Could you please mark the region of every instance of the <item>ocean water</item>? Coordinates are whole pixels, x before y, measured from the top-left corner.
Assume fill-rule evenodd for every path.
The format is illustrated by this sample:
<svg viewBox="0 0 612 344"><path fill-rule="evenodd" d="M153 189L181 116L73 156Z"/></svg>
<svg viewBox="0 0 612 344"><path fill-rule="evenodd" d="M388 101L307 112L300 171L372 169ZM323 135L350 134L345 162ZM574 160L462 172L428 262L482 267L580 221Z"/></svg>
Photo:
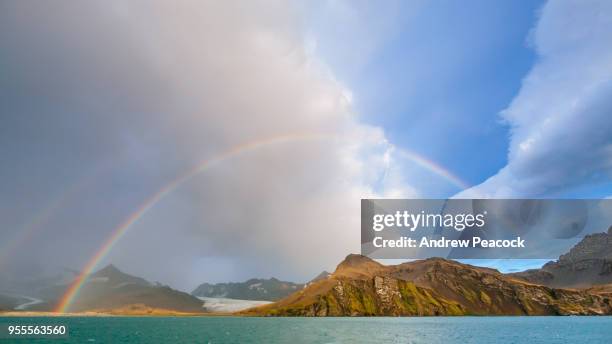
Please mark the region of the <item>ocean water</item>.
<svg viewBox="0 0 612 344"><path fill-rule="evenodd" d="M507 344L514 343L612 343L612 317L432 317L398 318L257 318L235 317L76 317L14 318L0 318L0 324L62 324L68 326L69 338L43 339L0 339L0 343L292 343L442 343L446 344L491 343Z"/></svg>

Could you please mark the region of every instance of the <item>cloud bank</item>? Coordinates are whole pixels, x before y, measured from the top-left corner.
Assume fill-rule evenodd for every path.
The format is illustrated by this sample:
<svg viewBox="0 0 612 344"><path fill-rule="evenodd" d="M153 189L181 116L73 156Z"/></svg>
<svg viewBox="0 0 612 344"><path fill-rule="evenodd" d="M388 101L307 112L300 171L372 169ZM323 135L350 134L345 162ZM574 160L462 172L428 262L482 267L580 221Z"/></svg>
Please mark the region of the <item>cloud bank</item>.
<svg viewBox="0 0 612 344"><path fill-rule="evenodd" d="M105 164L105 171L78 194L36 235L47 244L33 240L27 244L38 249L27 258L80 269L116 227L150 195L196 164L242 145L280 136L296 137L230 157L178 187L135 224L105 260L151 279L188 289L203 281L230 280L269 275L302 281L359 249L359 201L361 197L390 195L401 196L415 195L414 191L391 173L391 147L380 128L362 124L352 111L350 91L337 82L321 62L306 49L294 7L284 2L114 1L33 3L15 2L3 3L0 19L2 51L10 52L4 59L12 68L1 85L11 129L4 138L14 146L3 148L15 156L15 162L5 179L18 178L28 191L40 195L34 206L14 209L14 226L5 226L4 237L10 237L31 214L76 182ZM54 177L38 184L23 165L26 158L14 150L26 152L30 166ZM319 139L300 139L309 134Z"/></svg>
<svg viewBox="0 0 612 344"><path fill-rule="evenodd" d="M501 116L511 129L508 164L495 175L476 187L461 193L456 197L492 197L499 198L530 197L554 197L571 188L608 181L612 175L612 55L612 4L608 1L550 1L543 7L539 20L531 35L530 40L539 57L539 61L524 79L521 90Z"/></svg>

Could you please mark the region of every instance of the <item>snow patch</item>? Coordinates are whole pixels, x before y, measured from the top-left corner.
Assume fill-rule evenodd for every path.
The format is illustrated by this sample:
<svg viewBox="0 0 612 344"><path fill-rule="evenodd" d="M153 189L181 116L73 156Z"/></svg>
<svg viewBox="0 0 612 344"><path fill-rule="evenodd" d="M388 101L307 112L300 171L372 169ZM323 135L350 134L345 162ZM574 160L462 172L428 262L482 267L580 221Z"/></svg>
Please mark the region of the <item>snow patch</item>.
<svg viewBox="0 0 612 344"><path fill-rule="evenodd" d="M254 307L272 303L273 302L268 301L252 300L244 300L224 298L200 297L197 298L205 302L203 306L208 312L215 312L228 313L235 312Z"/></svg>

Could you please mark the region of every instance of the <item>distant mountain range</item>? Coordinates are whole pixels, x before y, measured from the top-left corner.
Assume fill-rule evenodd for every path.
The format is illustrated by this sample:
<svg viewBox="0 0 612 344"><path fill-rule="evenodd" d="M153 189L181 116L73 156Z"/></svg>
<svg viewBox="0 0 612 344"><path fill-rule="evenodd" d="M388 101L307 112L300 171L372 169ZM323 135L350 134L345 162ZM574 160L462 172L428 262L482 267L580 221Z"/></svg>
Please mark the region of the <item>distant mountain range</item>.
<svg viewBox="0 0 612 344"><path fill-rule="evenodd" d="M340 263L332 274L323 272L305 285L274 279L252 279L239 283L202 284L189 294L127 274L110 265L89 276L69 310L73 312L91 312L117 314L173 314L200 313L208 311L200 298L228 298L242 300L270 300L275 302L243 311L238 314L274 316L347 316L460 315L612 315L612 227L607 232L587 236L566 254L538 269L517 273L503 274L494 269L473 266L440 258L434 258L387 266L360 255L350 255ZM30 280L27 296L14 291L0 293L0 310L48 311L53 309L73 278L74 271L41 281L40 286Z"/></svg>
<svg viewBox="0 0 612 344"><path fill-rule="evenodd" d="M205 282L192 291L192 295L198 297L223 298L242 300L276 301L288 296L297 291L302 289L311 283L328 278L331 274L327 271L323 271L310 281L305 284L281 281L273 277L269 279L260 279L256 278L250 279L244 282L234 282L211 284Z"/></svg>
<svg viewBox="0 0 612 344"><path fill-rule="evenodd" d="M523 273L503 274L493 269L478 267L440 258L432 258L386 267L362 255L349 255L328 278L311 283L301 290L275 303L242 311L248 315L297 316L355 316L466 315L612 315L612 285L605 283L610 283L610 239L612 232L587 236L567 254L560 257L558 262L549 263L541 269ZM580 286L585 289L570 289L552 288L545 285Z"/></svg>
<svg viewBox="0 0 612 344"><path fill-rule="evenodd" d="M259 279L255 278L242 282L235 282L214 284L204 283L200 285L192 291L191 295L198 297L229 298L229 299L250 300L275 301L283 298L303 288L304 284L281 281L275 278L265 279Z"/></svg>
<svg viewBox="0 0 612 344"><path fill-rule="evenodd" d="M109 265L88 277L88 278L68 311L75 312L91 311L95 312L125 314L148 314L177 312L182 313L200 313L204 312L202 301L186 293L175 290L169 287L151 283L142 278L133 276L122 272L113 265ZM67 285L55 285L42 290L40 294L47 301L33 306L27 309L33 311L37 310L44 311L52 310L54 306L67 288Z"/></svg>

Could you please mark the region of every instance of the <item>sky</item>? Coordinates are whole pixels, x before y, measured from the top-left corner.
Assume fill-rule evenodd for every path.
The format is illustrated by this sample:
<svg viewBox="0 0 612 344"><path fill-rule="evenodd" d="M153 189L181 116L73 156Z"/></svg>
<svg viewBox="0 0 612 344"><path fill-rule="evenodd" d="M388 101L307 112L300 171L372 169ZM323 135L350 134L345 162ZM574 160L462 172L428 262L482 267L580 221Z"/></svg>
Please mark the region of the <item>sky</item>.
<svg viewBox="0 0 612 344"><path fill-rule="evenodd" d="M314 1L184 2L148 1L61 1L37 3L0 0L0 270L8 280L40 275L65 268L81 270L128 218L136 219L100 260L99 267L111 262L124 271L188 291L203 282L241 281L253 277L274 277L304 282L324 269L331 270L346 254L359 251L359 199L379 197L410 198L482 197L489 198L602 198L612 195L612 45L612 3L605 1ZM482 262L510 271L542 262L503 262ZM167 190L142 213L137 210L161 190Z"/></svg>

